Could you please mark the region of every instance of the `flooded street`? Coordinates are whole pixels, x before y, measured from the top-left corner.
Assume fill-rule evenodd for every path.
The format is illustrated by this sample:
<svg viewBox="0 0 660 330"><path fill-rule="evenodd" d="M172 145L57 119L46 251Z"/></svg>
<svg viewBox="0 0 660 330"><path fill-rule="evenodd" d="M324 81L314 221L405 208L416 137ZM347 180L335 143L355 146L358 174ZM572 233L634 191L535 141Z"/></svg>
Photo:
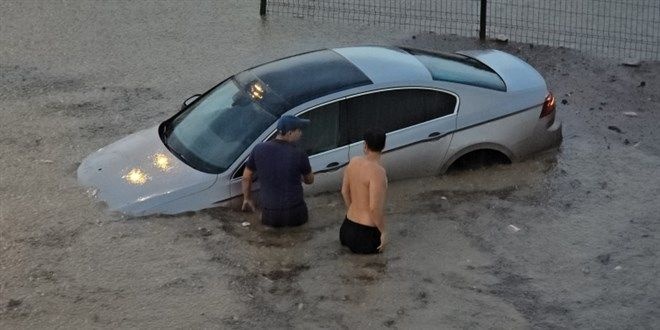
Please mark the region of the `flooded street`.
<svg viewBox="0 0 660 330"><path fill-rule="evenodd" d="M0 328L320 328L514 328L657 328L660 324L660 236L660 110L660 62L645 62L636 68L566 50L521 44L479 43L472 39L425 34L413 35L391 30L277 17L260 20L256 1L174 2L3 1L0 14ZM219 208L174 216L127 218L106 212L76 182L76 168L86 155L131 133L157 124L174 114L187 97L205 91L232 74L267 61L308 50L359 44L396 44L447 51L485 47L501 49L522 57L542 73L558 101L558 114L565 126L562 147L511 165L391 183L386 214L392 239L383 254L357 257L340 247L338 233L345 212L339 192L309 197L310 223L291 230L265 229L254 215Z"/></svg>

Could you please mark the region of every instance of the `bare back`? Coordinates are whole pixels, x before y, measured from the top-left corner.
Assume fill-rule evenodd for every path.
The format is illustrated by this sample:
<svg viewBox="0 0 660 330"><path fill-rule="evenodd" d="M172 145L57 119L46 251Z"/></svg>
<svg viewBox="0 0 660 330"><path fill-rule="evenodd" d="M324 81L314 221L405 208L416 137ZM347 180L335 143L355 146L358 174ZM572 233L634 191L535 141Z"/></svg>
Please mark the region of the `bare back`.
<svg viewBox="0 0 660 330"><path fill-rule="evenodd" d="M370 160L364 157L354 157L350 162L345 171L342 189L342 193L348 208L347 217L353 221L368 226L383 228L384 224L384 220L383 211L387 186L387 179L385 169L376 161Z"/></svg>

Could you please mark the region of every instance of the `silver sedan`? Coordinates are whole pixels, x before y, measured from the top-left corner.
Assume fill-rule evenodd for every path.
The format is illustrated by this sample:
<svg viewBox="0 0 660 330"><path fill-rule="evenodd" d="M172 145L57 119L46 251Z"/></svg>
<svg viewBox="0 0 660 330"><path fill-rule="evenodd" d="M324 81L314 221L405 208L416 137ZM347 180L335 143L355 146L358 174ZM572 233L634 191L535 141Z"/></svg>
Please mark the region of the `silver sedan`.
<svg viewBox="0 0 660 330"><path fill-rule="evenodd" d="M562 138L561 122L556 117L554 99L541 75L524 61L512 55L496 50L482 50L442 53L406 48L362 46L313 51L270 62L232 76L203 94L187 99L179 112L159 125L137 132L96 151L84 159L78 169L78 179L97 198L107 203L110 210L136 216L152 214L173 214L232 204L241 196L241 178L246 158L257 143L274 138L276 121L281 115L288 114L312 120L299 144L308 154L316 179L305 191L310 194L340 189L343 168L351 158L363 152L362 133L374 126L387 131L387 142L382 160L390 180L442 174L454 164L468 163L485 158L508 162L521 160L533 154L559 145ZM252 187L259 189L258 179Z"/></svg>

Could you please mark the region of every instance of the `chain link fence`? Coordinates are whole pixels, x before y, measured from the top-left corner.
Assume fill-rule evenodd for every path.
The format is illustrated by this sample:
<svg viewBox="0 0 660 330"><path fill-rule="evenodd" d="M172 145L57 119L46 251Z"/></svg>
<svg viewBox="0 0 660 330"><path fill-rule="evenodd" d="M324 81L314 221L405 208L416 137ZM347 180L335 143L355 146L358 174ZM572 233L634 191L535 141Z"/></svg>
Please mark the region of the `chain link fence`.
<svg viewBox="0 0 660 330"><path fill-rule="evenodd" d="M532 44L567 47L593 53L599 56L623 59L660 60L660 0L437 0L262 0L262 14L274 15L393 27L415 32L432 32L471 37L482 36Z"/></svg>

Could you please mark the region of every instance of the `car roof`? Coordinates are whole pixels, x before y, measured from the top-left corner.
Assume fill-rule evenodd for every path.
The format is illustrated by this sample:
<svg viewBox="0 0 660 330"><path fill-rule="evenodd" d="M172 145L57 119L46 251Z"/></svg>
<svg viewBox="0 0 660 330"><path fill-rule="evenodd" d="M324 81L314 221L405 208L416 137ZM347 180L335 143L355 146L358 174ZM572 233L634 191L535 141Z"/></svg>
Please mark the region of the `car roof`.
<svg viewBox="0 0 660 330"><path fill-rule="evenodd" d="M429 70L418 60L412 55L401 49L393 47L371 46L359 46L330 49L323 49L295 55L263 64L240 73L236 77L241 84L248 85L256 79L260 80L273 92L277 95L279 105L272 105L279 109L272 109L274 113L279 113L282 109L294 107L310 100L344 90L372 84L393 83L411 81L428 81L432 80Z"/></svg>
<svg viewBox="0 0 660 330"><path fill-rule="evenodd" d="M401 49L392 47L370 46L361 46L357 47L334 48L333 50L341 55L357 67L376 84L385 83L413 81L431 81L432 77L428 69L417 59L409 53Z"/></svg>
<svg viewBox="0 0 660 330"><path fill-rule="evenodd" d="M339 48L318 50L292 56L266 63L245 71L236 75L237 81L244 86L250 86L260 80L271 93L265 92L263 102L271 113L279 116L285 111L308 101L348 89L370 85L391 84L406 84L441 80L489 88L505 90L504 84L493 70L491 80L499 80L501 87L481 83L484 77L468 71L437 70L437 66L420 60L420 56L426 55L450 57L464 57L466 59L456 60L456 66L460 66L459 61L467 62L465 55L433 53L405 48L378 46L356 46ZM473 58L469 60L478 64L470 63L466 67L479 66L491 70Z"/></svg>

